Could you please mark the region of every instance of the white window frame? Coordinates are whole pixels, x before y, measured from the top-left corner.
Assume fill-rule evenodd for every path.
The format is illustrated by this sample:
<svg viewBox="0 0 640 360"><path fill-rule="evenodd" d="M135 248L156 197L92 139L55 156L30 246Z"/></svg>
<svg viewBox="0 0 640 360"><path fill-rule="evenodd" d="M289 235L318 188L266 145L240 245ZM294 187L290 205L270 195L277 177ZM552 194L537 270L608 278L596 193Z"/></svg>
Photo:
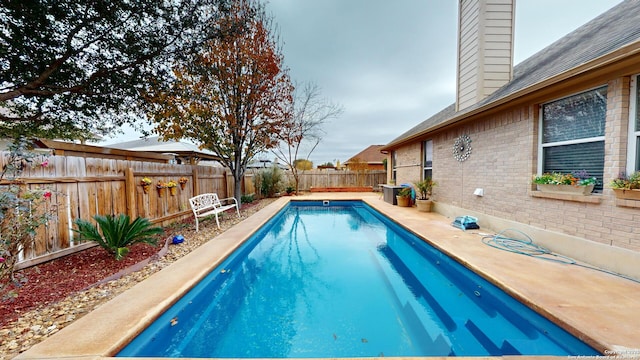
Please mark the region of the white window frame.
<svg viewBox="0 0 640 360"><path fill-rule="evenodd" d="M397 152L396 150L392 150L391 155L391 159L392 167L391 165L392 173L391 180L395 183L397 180Z"/></svg>
<svg viewBox="0 0 640 360"><path fill-rule="evenodd" d="M626 170L627 175L631 174L636 171L640 170L640 168L636 168L638 163L640 165L640 159L635 158L638 152L637 145L640 136L640 129L635 129L637 113L638 100L637 96L638 90L638 79L640 74L636 74L631 77L630 89L629 112L628 135L628 140Z"/></svg>
<svg viewBox="0 0 640 360"><path fill-rule="evenodd" d="M538 126L539 130L538 137L538 155L537 174L542 175L544 167L544 149L547 147L551 147L576 144L588 143L592 142L605 141L605 135L601 136L562 141L547 143L543 143L544 127L544 120L543 116L544 114L543 107L547 104L571 97L580 94L595 90L607 86L605 84L581 91L559 98L554 99L539 105L539 121Z"/></svg>
<svg viewBox="0 0 640 360"><path fill-rule="evenodd" d="M425 175L427 171L427 170L431 170L431 177L433 177L433 139L429 139L427 140L422 141L422 150L423 154L422 159L422 175L423 181L426 177ZM427 166L427 143L431 143L431 166Z"/></svg>

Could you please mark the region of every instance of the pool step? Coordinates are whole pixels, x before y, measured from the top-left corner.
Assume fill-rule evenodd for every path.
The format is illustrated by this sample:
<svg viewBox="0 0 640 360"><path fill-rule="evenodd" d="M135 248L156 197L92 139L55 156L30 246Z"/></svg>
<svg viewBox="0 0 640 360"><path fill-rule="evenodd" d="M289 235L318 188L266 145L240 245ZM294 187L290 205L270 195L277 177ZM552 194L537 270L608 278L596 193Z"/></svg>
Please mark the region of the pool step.
<svg viewBox="0 0 640 360"><path fill-rule="evenodd" d="M470 319L465 323L465 327L490 351L498 351L503 355L512 355L525 354L529 355L542 354L546 354L551 350L561 352L563 348L550 338L539 336L534 336L522 330L527 330L523 325L519 326L511 322L507 322L501 317L495 318L482 318ZM504 330L511 334L507 340L504 336Z"/></svg>
<svg viewBox="0 0 640 360"><path fill-rule="evenodd" d="M443 335L443 325L434 320L434 314L429 313L426 307L418 301L425 301L421 299L416 299L415 295L406 287L399 275L386 266L377 266L389 290L390 294L392 294L397 307L401 309L404 316L404 320L409 327L411 331L417 334L416 338L422 339L417 346L424 348L427 352L436 356L447 356L451 355L451 345ZM382 260L380 254L372 252L371 255L375 262L379 265Z"/></svg>
<svg viewBox="0 0 640 360"><path fill-rule="evenodd" d="M448 308L454 308L463 305L454 303L459 299L447 298L446 294L442 294L449 289L443 289L442 284L430 286L427 280L429 274L425 269L433 266L418 253L413 250L410 245L400 239L388 239L387 246L381 249L393 267L402 277L409 287L413 289L414 294L424 306L431 309L448 331L454 331L457 326L448 312L441 304L446 304ZM415 274L420 274L421 278L417 278Z"/></svg>
<svg viewBox="0 0 640 360"><path fill-rule="evenodd" d="M409 287L413 289L412 297L415 299L417 296L417 301L424 307L433 311L433 313L439 320L442 326L451 332L455 330L457 326L451 317L438 301L414 274L412 270L406 266L406 265L389 246L379 249L386 257L393 267L401 276L404 281Z"/></svg>
<svg viewBox="0 0 640 360"><path fill-rule="evenodd" d="M487 351L491 356L495 356L502 355L502 351L472 320L467 320L465 326L469 331L477 340Z"/></svg>
<svg viewBox="0 0 640 360"><path fill-rule="evenodd" d="M403 311L407 322L411 327L412 331L416 332L416 337L421 339L419 346L432 356L453 356L452 345L443 335L442 330L435 328L428 329L424 325L433 322L428 320L428 314L418 305L414 305L410 302L407 302L403 308Z"/></svg>
<svg viewBox="0 0 640 360"><path fill-rule="evenodd" d="M452 350L456 356L477 356L482 354L486 354L487 350L479 340L469 330L465 324L470 320L463 318L457 318L453 320L458 324L457 329L451 335L451 340L453 344Z"/></svg>
<svg viewBox="0 0 640 360"><path fill-rule="evenodd" d="M535 355L543 355L555 351L563 351L563 347L555 342L545 338L538 339L540 340L522 339L514 339L504 340L503 347L505 354L512 354L516 355L520 354ZM557 341L562 341L559 339L554 339ZM515 350L517 352L511 352Z"/></svg>

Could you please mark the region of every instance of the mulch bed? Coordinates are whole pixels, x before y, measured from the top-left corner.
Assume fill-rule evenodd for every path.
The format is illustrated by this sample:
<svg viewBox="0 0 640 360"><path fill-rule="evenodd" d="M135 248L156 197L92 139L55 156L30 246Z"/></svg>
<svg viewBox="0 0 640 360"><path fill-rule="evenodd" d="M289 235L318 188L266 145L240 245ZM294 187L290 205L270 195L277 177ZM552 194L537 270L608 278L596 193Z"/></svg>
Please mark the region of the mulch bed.
<svg viewBox="0 0 640 360"><path fill-rule="evenodd" d="M130 252L125 258L119 261L100 247L95 247L41 264L15 272L17 282L12 282L8 279L2 280L0 284L8 287L2 291L3 296L0 302L0 328L16 319L24 312L32 310L41 305L59 301L71 294L85 289L121 271L150 257L158 252L165 243L159 242L156 247L146 244L136 244L130 247Z"/></svg>

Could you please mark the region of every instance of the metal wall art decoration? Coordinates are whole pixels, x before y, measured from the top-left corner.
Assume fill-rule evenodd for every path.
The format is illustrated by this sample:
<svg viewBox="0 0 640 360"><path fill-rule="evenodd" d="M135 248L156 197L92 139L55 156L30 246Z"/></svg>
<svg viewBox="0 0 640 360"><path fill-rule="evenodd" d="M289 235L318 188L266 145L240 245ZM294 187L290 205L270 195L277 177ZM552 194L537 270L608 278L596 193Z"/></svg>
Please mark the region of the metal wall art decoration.
<svg viewBox="0 0 640 360"><path fill-rule="evenodd" d="M453 147L453 156L457 161L462 162L466 160L470 155L472 150L471 143L471 138L467 135L460 135L455 141Z"/></svg>

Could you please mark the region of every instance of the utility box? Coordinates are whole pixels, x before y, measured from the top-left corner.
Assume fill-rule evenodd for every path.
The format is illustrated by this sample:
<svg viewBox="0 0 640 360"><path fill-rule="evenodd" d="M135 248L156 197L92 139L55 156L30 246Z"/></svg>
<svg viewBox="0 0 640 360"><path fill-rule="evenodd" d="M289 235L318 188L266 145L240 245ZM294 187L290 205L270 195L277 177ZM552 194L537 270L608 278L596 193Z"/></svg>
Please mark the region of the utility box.
<svg viewBox="0 0 640 360"><path fill-rule="evenodd" d="M383 185L382 184L383 196L383 200L388 203L393 205L397 205L397 201L396 197L399 191L399 190L403 188L402 186L390 185L385 185L387 184Z"/></svg>

